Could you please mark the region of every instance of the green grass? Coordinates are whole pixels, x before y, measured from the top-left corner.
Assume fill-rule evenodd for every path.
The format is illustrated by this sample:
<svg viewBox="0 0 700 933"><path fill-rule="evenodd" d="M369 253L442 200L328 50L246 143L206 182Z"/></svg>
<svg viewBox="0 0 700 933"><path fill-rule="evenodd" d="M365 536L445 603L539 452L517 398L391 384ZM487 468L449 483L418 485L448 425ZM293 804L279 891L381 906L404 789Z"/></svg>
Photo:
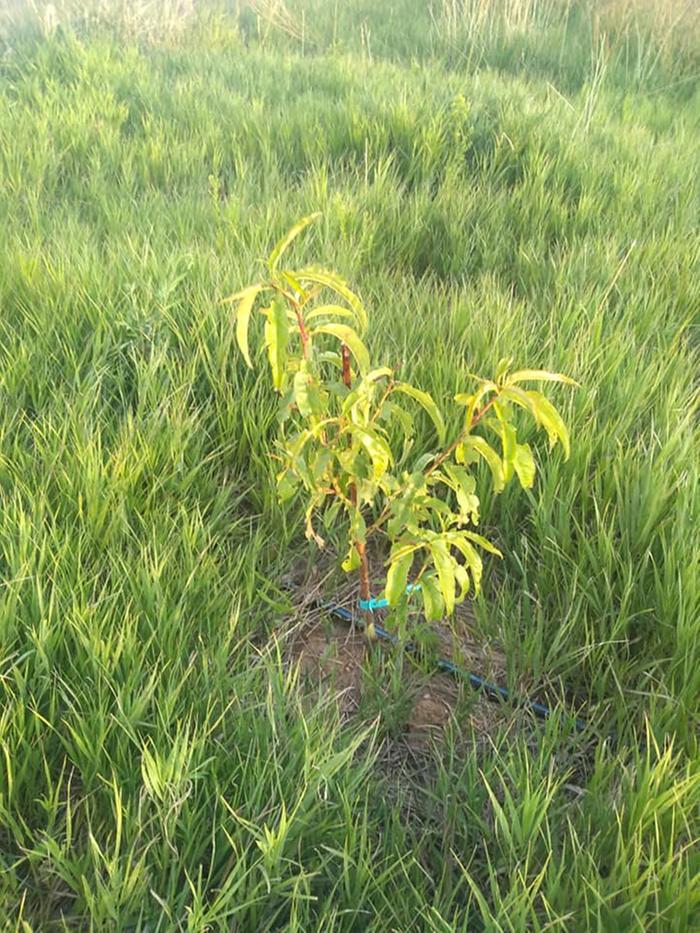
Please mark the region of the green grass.
<svg viewBox="0 0 700 933"><path fill-rule="evenodd" d="M493 17L480 25L418 2L288 5L294 35L249 10L196 19L181 33L141 39L98 22L41 36L31 24L9 30L0 54L0 870L0 915L10 929L224 930L700 930L700 750L698 742L700 679L698 328L700 321L700 97L695 46L668 57L668 36L627 28L597 46L587 7L552 3L549 19L511 30ZM248 282L279 233L312 209L324 216L297 248L346 274L373 311L373 351L440 396L458 391L468 371L489 371L501 356L570 373L583 387L556 393L572 429L573 457L544 456L533 493L484 497L484 526L508 556L489 570L477 612L480 630L506 647L510 684L582 709L591 727L576 738L564 714L524 732L503 730L466 752L449 740L424 769L394 778L375 765L389 726L382 720L368 731L341 725L327 703L301 703L298 678L283 665L274 637L291 618L277 580L306 546L295 512L281 513L270 486L274 404L260 375L241 366L221 297Z"/></svg>

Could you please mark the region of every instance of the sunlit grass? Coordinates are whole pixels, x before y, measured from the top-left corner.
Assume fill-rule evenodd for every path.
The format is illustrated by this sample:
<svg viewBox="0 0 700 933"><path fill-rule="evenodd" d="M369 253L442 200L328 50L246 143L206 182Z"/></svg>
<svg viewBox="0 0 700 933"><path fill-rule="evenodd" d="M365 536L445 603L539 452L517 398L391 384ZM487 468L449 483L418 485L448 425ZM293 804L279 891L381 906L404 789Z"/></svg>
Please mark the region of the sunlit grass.
<svg viewBox="0 0 700 933"><path fill-rule="evenodd" d="M394 4L386 15L305 2L305 40L241 16L213 19L163 44L115 36L108 26L15 38L0 59L0 898L0 915L42 929L412 929L692 930L700 912L698 703L700 676L698 347L700 239L697 226L700 98L684 59L639 70L631 59L591 56L587 28L584 56L559 60L561 46L528 29L468 54L412 0ZM484 524L510 557L490 570L477 612L480 631L505 645L510 685L581 707L591 728L579 739L565 715L525 733L497 733L471 750L449 740L428 766L395 779L375 763L387 729L341 726L330 707L301 701L296 674L283 666L273 635L290 615L277 581L305 544L294 518L275 503L268 447L275 407L261 379L238 364L229 317L218 300L251 279L271 244L295 219L317 209L324 217L309 233L308 251L348 277L372 310L379 354L440 396L456 392L465 371L489 371L503 355L572 374L583 388L556 396L572 427L573 457L543 456L533 493L484 499Z"/></svg>

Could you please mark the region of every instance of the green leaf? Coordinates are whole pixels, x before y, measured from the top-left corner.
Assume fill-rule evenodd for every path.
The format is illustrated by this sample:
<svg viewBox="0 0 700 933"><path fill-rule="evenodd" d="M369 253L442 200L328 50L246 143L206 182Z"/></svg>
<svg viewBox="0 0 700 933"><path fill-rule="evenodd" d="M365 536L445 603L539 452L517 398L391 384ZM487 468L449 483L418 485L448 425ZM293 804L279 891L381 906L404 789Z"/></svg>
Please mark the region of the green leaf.
<svg viewBox="0 0 700 933"><path fill-rule="evenodd" d="M245 289L239 293L241 299L237 309L236 320L236 338L241 352L248 366L252 369L252 362L250 357L248 339L249 322L253 306L256 298L263 286L258 284Z"/></svg>
<svg viewBox="0 0 700 933"><path fill-rule="evenodd" d="M501 390L500 398L518 405L527 411L536 419L536 414L534 404L528 397L527 392L520 388L515 386L510 386Z"/></svg>
<svg viewBox="0 0 700 933"><path fill-rule="evenodd" d="M504 483L508 483L512 477L514 469L514 460L517 442L515 429L512 424L508 421L504 408L500 403L496 402L493 407L498 419L502 445L502 463Z"/></svg>
<svg viewBox="0 0 700 933"><path fill-rule="evenodd" d="M355 315L361 334L367 330L368 322L367 312L358 296L352 292L343 279L334 273L318 267L309 267L297 273L299 278L327 287L343 298L350 306Z"/></svg>
<svg viewBox="0 0 700 933"><path fill-rule="evenodd" d="M350 538L353 543L366 543L366 523L359 509L355 509L351 516L349 532Z"/></svg>
<svg viewBox="0 0 700 933"><path fill-rule="evenodd" d="M478 593L480 588L483 569L483 563L481 558L468 539L470 537L480 538L481 536L475 536L470 533L462 532L453 532L445 537L450 546L456 548L463 556L471 574L474 585L475 592ZM487 542L491 548L494 547Z"/></svg>
<svg viewBox="0 0 700 933"><path fill-rule="evenodd" d="M424 575L421 579L421 593L423 600L425 614L427 621L439 621L442 617L444 613L444 604L440 589L434 576Z"/></svg>
<svg viewBox="0 0 700 933"><path fill-rule="evenodd" d="M494 379L495 383L501 383L506 375L509 368L512 363L512 356L507 358L503 358L497 363Z"/></svg>
<svg viewBox="0 0 700 933"><path fill-rule="evenodd" d="M268 310L265 325L265 343L267 347L269 360L272 373L273 385L277 391L281 391L284 381L287 353L287 346L289 330L289 324L284 303L279 299L275 299Z"/></svg>
<svg viewBox="0 0 700 933"><path fill-rule="evenodd" d="M440 444L443 444L445 440L445 425L441 414L435 402L428 392L419 389L407 383L399 382L394 386L394 390L407 395L419 403L424 409L432 420L436 430Z"/></svg>
<svg viewBox="0 0 700 933"><path fill-rule="evenodd" d="M368 383L372 383L384 378L390 378L393 374L393 370L389 367L378 367L365 375L362 382Z"/></svg>
<svg viewBox="0 0 700 933"><path fill-rule="evenodd" d="M481 436L473 435L466 438L462 446L464 451L465 461L469 452L472 451L482 457L487 463L491 471L493 481L494 491L498 493L503 489L505 484L502 461L497 452Z"/></svg>
<svg viewBox="0 0 700 933"><path fill-rule="evenodd" d="M373 478L375 482L379 480L387 470L393 459L391 451L386 441L377 433L365 427L352 424L346 429L362 443L370 457L373 469Z"/></svg>
<svg viewBox="0 0 700 933"><path fill-rule="evenodd" d="M306 536L309 540L313 540L320 549L324 548L325 543L324 539L316 532L313 526L313 515L314 511L323 501L325 497L321 492L312 496L305 512L305 516Z"/></svg>
<svg viewBox="0 0 700 933"><path fill-rule="evenodd" d="M483 549L501 558L502 554L500 550L483 536L475 532L469 531L460 532L462 537L470 541L479 545Z"/></svg>
<svg viewBox="0 0 700 933"><path fill-rule="evenodd" d="M454 561L444 540L437 539L430 542L429 547L437 573L441 594L443 598L447 615L451 615L454 611L455 601L455 586Z"/></svg>
<svg viewBox="0 0 700 933"><path fill-rule="evenodd" d="M322 485L324 480L326 480L326 475L328 468L332 462L332 456L331 451L322 446L313 456L310 463L310 469L313 479L317 485Z"/></svg>
<svg viewBox="0 0 700 933"><path fill-rule="evenodd" d="M475 407L477 403L477 394L459 393L454 396L454 399L457 403L466 407L465 420L465 425L467 426L471 425Z"/></svg>
<svg viewBox="0 0 700 933"><path fill-rule="evenodd" d="M265 286L261 283L257 283L251 286L247 286L228 296L220 300L220 304L227 304L239 301L244 297L249 290L254 289L262 290Z"/></svg>
<svg viewBox="0 0 700 933"><path fill-rule="evenodd" d="M561 383L574 386L580 386L577 382L571 378L563 374L550 372L545 370L531 369L525 369L514 372L507 379L508 384L515 384L526 381L540 381Z"/></svg>
<svg viewBox="0 0 700 933"><path fill-rule="evenodd" d="M283 503L292 498L298 487L298 482L288 470L284 470L277 475L277 493L279 501Z"/></svg>
<svg viewBox="0 0 700 933"><path fill-rule="evenodd" d="M560 441L564 450L565 460L570 456L570 444L568 431L560 414L551 402L539 392L530 389L526 394L533 404L537 421L544 427L548 434L551 446Z"/></svg>
<svg viewBox="0 0 700 933"><path fill-rule="evenodd" d="M385 596L388 601L390 606L394 606L398 604L406 591L408 574L412 565L413 555L408 554L397 559L393 559L388 571L385 592Z"/></svg>
<svg viewBox="0 0 700 933"><path fill-rule="evenodd" d="M321 317L332 317L337 316L356 321L357 319L353 311L340 305L328 304L327 305L319 306L310 311L305 313L305 319L308 323Z"/></svg>
<svg viewBox="0 0 700 933"><path fill-rule="evenodd" d="M528 444L517 444L513 461L515 471L523 488L531 488L534 482L536 471L535 464L531 449Z"/></svg>
<svg viewBox="0 0 700 933"><path fill-rule="evenodd" d="M310 224L321 216L319 211L303 218L288 230L286 234L279 240L270 254L268 261L270 270L274 272L284 252L297 236Z"/></svg>
<svg viewBox="0 0 700 933"><path fill-rule="evenodd" d="M344 414L349 413L358 402L362 402L364 406L373 398L374 390L374 383L381 379L392 375L392 370L388 367L381 367L368 372L346 396L343 403L342 410Z"/></svg>
<svg viewBox="0 0 700 933"><path fill-rule="evenodd" d="M462 603L470 588L470 581L468 573L464 566L456 562L454 565L455 578L460 588L460 590L457 596L457 603Z"/></svg>
<svg viewBox="0 0 700 933"><path fill-rule="evenodd" d="M353 542L350 546L348 553L341 565L344 572L349 573L357 570L360 566L360 556Z"/></svg>
<svg viewBox="0 0 700 933"><path fill-rule="evenodd" d="M446 462L443 466L445 471L453 482L459 507L463 516L470 519L473 524L478 524L480 499L475 494L476 483L474 477L463 467Z"/></svg>
<svg viewBox="0 0 700 933"><path fill-rule="evenodd" d="M318 387L313 377L304 362L301 367L294 376L293 384L294 400L298 408L301 415L305 417L319 416L321 413L321 400L319 394Z"/></svg>
<svg viewBox="0 0 700 933"><path fill-rule="evenodd" d="M328 323L316 327L312 332L313 335L320 334L328 334L335 337L343 343L347 345L356 361L359 368L362 373L366 372L369 368L370 364L368 351L358 335L353 329L346 325L335 323Z"/></svg>
<svg viewBox="0 0 700 933"><path fill-rule="evenodd" d="M304 300L306 296L306 293L302 285L294 275L290 272L285 270L280 273L283 280L291 287L292 291L296 293L300 301ZM294 317L296 316L290 308L287 312Z"/></svg>

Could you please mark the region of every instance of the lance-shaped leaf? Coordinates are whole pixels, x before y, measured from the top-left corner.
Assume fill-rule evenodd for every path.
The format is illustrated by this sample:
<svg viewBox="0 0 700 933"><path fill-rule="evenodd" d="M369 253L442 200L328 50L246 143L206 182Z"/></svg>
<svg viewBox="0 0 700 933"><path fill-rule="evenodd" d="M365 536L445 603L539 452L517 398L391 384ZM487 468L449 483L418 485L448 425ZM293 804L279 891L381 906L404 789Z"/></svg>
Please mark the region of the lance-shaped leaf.
<svg viewBox="0 0 700 933"><path fill-rule="evenodd" d="M568 431L560 414L551 402L539 392L533 390L529 390L525 393L532 403L537 421L547 432L550 442L550 446L554 446L557 440L561 442L564 452L565 458L568 459L570 452L570 444Z"/></svg>
<svg viewBox="0 0 700 933"><path fill-rule="evenodd" d="M382 378L387 378L392 376L393 372L390 367L379 367L367 373L355 387L351 392L350 390L343 403L342 410L346 415L360 400L367 402L371 397L373 393L373 385Z"/></svg>
<svg viewBox="0 0 700 933"><path fill-rule="evenodd" d="M292 498L298 487L298 480L289 469L285 469L277 475L277 494L280 502L284 503Z"/></svg>
<svg viewBox="0 0 700 933"><path fill-rule="evenodd" d="M275 271L283 254L296 237L310 224L320 217L320 213L316 212L303 218L290 228L287 232L277 243L270 254L268 261L271 272Z"/></svg>
<svg viewBox="0 0 700 933"><path fill-rule="evenodd" d="M385 594L390 606L394 606L398 604L406 590L409 572L412 564L413 555L409 553L397 558L392 558L387 575L387 581L385 590Z"/></svg>
<svg viewBox="0 0 700 933"><path fill-rule="evenodd" d="M340 317L357 322L357 318L353 311L340 305L332 304L325 304L327 305L318 306L305 313L305 321L310 322L322 318L327 318Z"/></svg>
<svg viewBox="0 0 700 933"><path fill-rule="evenodd" d="M493 409L497 415L502 443L502 463L504 482L507 484L513 476L514 468L514 461L517 443L516 438L516 432L514 427L508 420L505 407L498 402L494 402Z"/></svg>
<svg viewBox="0 0 700 933"><path fill-rule="evenodd" d="M430 542L429 548L437 573L440 591L443 598L447 615L451 615L454 611L455 601L455 585L454 562L447 545L444 540L438 538Z"/></svg>
<svg viewBox="0 0 700 933"><path fill-rule="evenodd" d="M275 299L267 312L264 335L272 374L273 384L277 391L281 391L283 387L287 355L287 346L289 330L289 324L284 303L280 299Z"/></svg>
<svg viewBox="0 0 700 933"><path fill-rule="evenodd" d="M353 311L361 333L366 331L368 324L368 317L366 309L358 296L352 291L341 277L330 271L316 267L309 267L297 273L299 278L328 288L344 299Z"/></svg>
<svg viewBox="0 0 700 933"><path fill-rule="evenodd" d="M435 402L428 392L419 389L407 383L399 382L394 385L394 391L400 392L412 398L422 406L432 420L436 430L440 444L443 444L445 440L445 425L441 414Z"/></svg>
<svg viewBox="0 0 700 933"><path fill-rule="evenodd" d="M376 483L386 472L393 459L391 450L384 438L375 431L359 425L351 424L345 429L359 440L366 450L372 462L373 478Z"/></svg>
<svg viewBox="0 0 700 933"><path fill-rule="evenodd" d="M534 482L536 471L535 463L532 452L528 444L517 444L513 461L515 471L523 488L531 488Z"/></svg>
<svg viewBox="0 0 700 933"><path fill-rule="evenodd" d="M507 384L515 384L527 381L553 382L576 386L580 385L575 380L563 374L550 372L545 370L531 369L523 369L508 375Z"/></svg>
<svg viewBox="0 0 700 933"><path fill-rule="evenodd" d="M354 543L351 543L348 553L341 565L344 572L349 573L359 568L361 562L359 553Z"/></svg>
<svg viewBox="0 0 700 933"><path fill-rule="evenodd" d="M444 613L444 602L436 578L432 575L425 575L421 577L421 593L423 600L425 614L427 621L439 621L442 617Z"/></svg>
<svg viewBox="0 0 700 933"><path fill-rule="evenodd" d="M464 463L472 462L480 456L487 462L492 474L494 491L498 493L503 489L505 484L502 461L497 452L482 437L475 435L470 435L458 447L456 451L457 460Z"/></svg>
<svg viewBox="0 0 700 933"><path fill-rule="evenodd" d="M500 558L502 554L500 550L483 536L475 532L469 531L462 531L455 534L464 539L469 540L488 552L491 553Z"/></svg>
<svg viewBox="0 0 700 933"><path fill-rule="evenodd" d="M443 468L451 480L457 496L458 505L463 516L470 519L474 524L478 524L480 499L475 494L476 483L474 477L463 467L445 462Z"/></svg>
<svg viewBox="0 0 700 933"><path fill-rule="evenodd" d="M455 563L454 568L455 578L460 588L457 598L458 603L462 603L470 588L470 579L467 571L465 567L459 563Z"/></svg>
<svg viewBox="0 0 700 933"><path fill-rule="evenodd" d="M474 585L475 592L478 593L480 589L483 569L483 563L480 556L467 538L467 533L452 532L445 537L450 547L453 547L461 553L470 572Z"/></svg>
<svg viewBox="0 0 700 933"><path fill-rule="evenodd" d="M305 520L306 536L309 540L313 540L320 550L325 546L325 541L315 530L313 526L313 514L316 508L321 505L325 496L322 494L318 494L311 497L305 512Z"/></svg>
<svg viewBox="0 0 700 933"><path fill-rule="evenodd" d="M294 400L302 417L321 416L323 408L321 394L317 383L305 362L302 362L300 369L295 373L293 383Z"/></svg>
<svg viewBox="0 0 700 933"><path fill-rule="evenodd" d="M228 300L235 300L240 297L240 301L236 313L236 339L241 352L248 366L252 369L252 362L250 358L248 336L250 318L252 310L256 297L263 288L262 284L257 284L244 289Z"/></svg>
<svg viewBox="0 0 700 933"><path fill-rule="evenodd" d="M316 327L312 332L313 335L320 334L328 334L337 338L341 343L345 343L354 357L361 372L366 372L369 368L369 354L364 344L356 332L349 326L337 323L327 323Z"/></svg>

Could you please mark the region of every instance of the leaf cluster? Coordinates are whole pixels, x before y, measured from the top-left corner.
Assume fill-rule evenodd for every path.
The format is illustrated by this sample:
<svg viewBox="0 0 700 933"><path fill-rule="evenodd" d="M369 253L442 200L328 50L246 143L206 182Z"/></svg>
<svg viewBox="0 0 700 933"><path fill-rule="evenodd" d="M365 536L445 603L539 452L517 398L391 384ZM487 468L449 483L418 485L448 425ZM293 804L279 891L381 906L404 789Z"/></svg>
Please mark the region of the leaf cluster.
<svg viewBox="0 0 700 933"><path fill-rule="evenodd" d="M482 550L500 556L498 549L476 530L480 518L476 466L482 459L489 467L494 490L499 493L515 476L525 489L533 485L537 467L529 444L519 442L514 414L522 409L547 433L551 447L560 442L567 458L570 450L569 434L560 413L541 391L531 388L531 383L574 383L565 375L532 369L511 370L511 360L501 361L492 380L471 376L472 389L458 393L453 401L464 409L460 432L448 443L445 411L427 391L401 380L390 366L373 366L365 341L370 319L362 301L336 273L314 265L291 271L280 264L289 245L318 215L302 218L277 244L268 258L265 278L225 300L236 303L236 339L245 361L252 366L249 344L250 321L255 311L264 319L263 340L273 386L279 397L279 429L275 454L278 460L277 489L282 502L300 494L305 498L306 535L322 548L325 542L318 531L318 516L323 512L325 525L345 527L347 554L341 566L348 572L358 569L366 540L379 531L387 536L390 548L385 595L390 605L397 605L408 591L420 591L427 619L438 619L451 612L470 590L478 592L482 575ZM422 409L433 423L435 450L417 457L413 451L415 410Z"/></svg>

